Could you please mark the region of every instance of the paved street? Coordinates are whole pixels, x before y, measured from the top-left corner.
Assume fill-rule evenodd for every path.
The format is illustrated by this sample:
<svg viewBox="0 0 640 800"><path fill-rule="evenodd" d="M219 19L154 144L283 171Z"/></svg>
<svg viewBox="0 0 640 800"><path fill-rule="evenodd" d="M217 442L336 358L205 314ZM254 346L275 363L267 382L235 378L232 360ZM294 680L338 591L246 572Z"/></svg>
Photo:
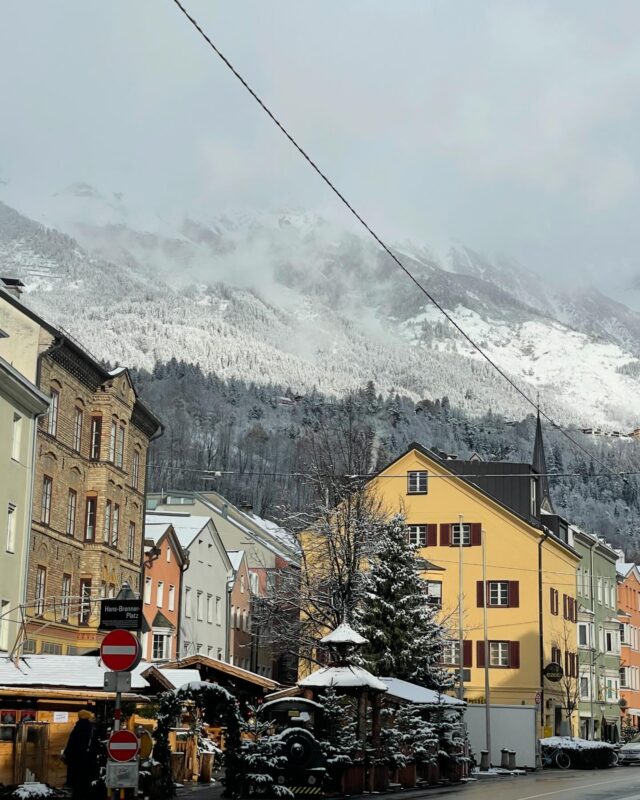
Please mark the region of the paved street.
<svg viewBox="0 0 640 800"><path fill-rule="evenodd" d="M444 797L459 798L466 800L547 800L628 800L640 800L640 768L621 768L604 771L548 771L515 778L504 778L484 780L462 786L422 791L406 791L401 793L384 795L385 800L418 800ZM180 790L178 796L182 800L213 800L220 797L221 789L219 785L212 787L198 787Z"/></svg>

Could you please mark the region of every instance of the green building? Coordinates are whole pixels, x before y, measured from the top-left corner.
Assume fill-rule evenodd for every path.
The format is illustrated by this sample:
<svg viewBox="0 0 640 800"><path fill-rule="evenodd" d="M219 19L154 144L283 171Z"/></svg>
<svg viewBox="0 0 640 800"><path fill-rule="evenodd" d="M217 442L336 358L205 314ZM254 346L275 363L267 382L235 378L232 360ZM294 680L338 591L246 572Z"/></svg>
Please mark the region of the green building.
<svg viewBox="0 0 640 800"><path fill-rule="evenodd" d="M598 537L571 526L570 531L574 548L583 558L577 573L577 587L578 609L577 619L578 661L578 676L575 686L574 700L578 713L578 731L582 738L618 741L620 734L620 624L617 618L617 583L616 562L618 555L608 544Z"/></svg>

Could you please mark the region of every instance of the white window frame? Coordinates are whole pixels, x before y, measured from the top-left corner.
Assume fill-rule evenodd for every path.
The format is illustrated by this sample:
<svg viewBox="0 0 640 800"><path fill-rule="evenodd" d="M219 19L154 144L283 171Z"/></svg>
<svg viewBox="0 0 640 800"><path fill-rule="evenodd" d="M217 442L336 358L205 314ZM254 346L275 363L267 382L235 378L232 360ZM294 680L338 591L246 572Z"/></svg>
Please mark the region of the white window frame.
<svg viewBox="0 0 640 800"><path fill-rule="evenodd" d="M426 524L419 524L417 525L408 525L409 537L409 545L416 547L427 547L428 528Z"/></svg>
<svg viewBox="0 0 640 800"><path fill-rule="evenodd" d="M426 582L426 594L428 603L433 606L440 608L442 607L442 590L443 586L442 581L428 580Z"/></svg>
<svg viewBox="0 0 640 800"><path fill-rule="evenodd" d="M12 503L8 503L8 510L7 532L6 543L6 552L10 554L15 554L17 527L17 506Z"/></svg>
<svg viewBox="0 0 640 800"><path fill-rule="evenodd" d="M171 657L171 634L163 631L152 630L151 647L151 660L155 662L162 661L168 661ZM155 655L155 649L156 639L162 639L162 655L160 656Z"/></svg>
<svg viewBox="0 0 640 800"><path fill-rule="evenodd" d="M150 605L151 601L153 582L153 578L149 576L145 576L144 595L144 603Z"/></svg>
<svg viewBox="0 0 640 800"><path fill-rule="evenodd" d="M70 610L71 582L72 578L70 574L66 573L62 576L61 601L61 619L65 621L69 621Z"/></svg>
<svg viewBox="0 0 640 800"><path fill-rule="evenodd" d="M185 595L184 593L185 604L184 613L186 618L191 618L192 614L192 609L191 607L192 603L191 599L192 593L192 588L188 586L185 586Z"/></svg>
<svg viewBox="0 0 640 800"><path fill-rule="evenodd" d="M489 667L509 667L510 661L510 649L508 641L489 641Z"/></svg>
<svg viewBox="0 0 640 800"><path fill-rule="evenodd" d="M590 648L592 639L592 627L591 623L587 622L578 622L577 641L579 648ZM580 635L581 631L585 631L585 643L580 643Z"/></svg>
<svg viewBox="0 0 640 800"><path fill-rule="evenodd" d="M47 433L52 436L55 437L57 433L58 413L59 405L59 391L55 389L51 389L51 400L47 417Z"/></svg>
<svg viewBox="0 0 640 800"><path fill-rule="evenodd" d="M407 494L424 494L428 493L428 472L425 470L409 470L407 473Z"/></svg>
<svg viewBox="0 0 640 800"><path fill-rule="evenodd" d="M8 652L9 648L9 635L10 619L4 615L9 613L10 601L5 599L0 599L0 651L4 652Z"/></svg>
<svg viewBox="0 0 640 800"><path fill-rule="evenodd" d="M460 546L460 537L462 531L462 546L471 546L471 523L462 523L462 528L460 523L451 524L451 544L454 546Z"/></svg>
<svg viewBox="0 0 640 800"><path fill-rule="evenodd" d="M591 682L590 677L588 673L581 673L579 677L579 692L580 700L589 700L591 697ZM583 682L586 682L586 687L587 691L583 693Z"/></svg>
<svg viewBox="0 0 640 800"><path fill-rule="evenodd" d="M112 419L111 424L109 446L109 461L115 464L116 462L116 441L117 435L118 425L117 421Z"/></svg>
<svg viewBox="0 0 640 800"><path fill-rule="evenodd" d="M207 623L213 624L213 595L208 593L206 601L207 619Z"/></svg>
<svg viewBox="0 0 640 800"><path fill-rule="evenodd" d="M84 416L83 410L75 405L74 410L73 433L73 449L79 452L81 451L82 439L82 432Z"/></svg>
<svg viewBox="0 0 640 800"><path fill-rule="evenodd" d="M488 581L489 589L489 607L509 607L509 581Z"/></svg>
<svg viewBox="0 0 640 800"><path fill-rule="evenodd" d="M164 581L158 579L156 586L156 607L160 609L163 607L164 597Z"/></svg>
<svg viewBox="0 0 640 800"><path fill-rule="evenodd" d="M222 625L222 600L220 596L216 596L215 608L216 612L216 624L220 626Z"/></svg>
<svg viewBox="0 0 640 800"><path fill-rule="evenodd" d="M22 449L23 416L14 411L13 417L12 438L12 443L11 458L18 463L21 461Z"/></svg>
<svg viewBox="0 0 640 800"><path fill-rule="evenodd" d="M442 658L442 663L451 666L460 666L461 659L460 646L460 641L457 639L447 639L443 641Z"/></svg>
<svg viewBox="0 0 640 800"><path fill-rule="evenodd" d="M175 585L169 584L168 593L168 610L172 612L175 611Z"/></svg>

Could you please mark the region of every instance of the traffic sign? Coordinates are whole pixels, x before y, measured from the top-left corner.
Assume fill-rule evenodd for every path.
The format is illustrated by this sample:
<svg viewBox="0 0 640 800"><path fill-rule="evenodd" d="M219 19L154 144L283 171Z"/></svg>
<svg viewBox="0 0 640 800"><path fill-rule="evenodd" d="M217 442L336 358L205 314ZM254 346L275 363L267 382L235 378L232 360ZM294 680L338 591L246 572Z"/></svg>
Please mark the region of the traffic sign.
<svg viewBox="0 0 640 800"><path fill-rule="evenodd" d="M139 749L139 743L135 734L128 730L124 729L122 730L114 731L111 735L108 741L107 748L108 754L112 760L119 762L126 762L131 761L137 756Z"/></svg>
<svg viewBox="0 0 640 800"><path fill-rule="evenodd" d="M141 658L141 648L138 640L131 632L124 630L114 630L105 637L101 645L100 652L102 661L106 667L110 670L118 672L131 670L138 664Z"/></svg>
<svg viewBox="0 0 640 800"><path fill-rule="evenodd" d="M123 599L113 598L101 600L100 607L100 621L99 628L105 630L122 629L136 631L141 628L142 620L142 599L138 598L127 598Z"/></svg>
<svg viewBox="0 0 640 800"><path fill-rule="evenodd" d="M542 700L542 696L540 692L537 692L535 696L535 705L539 706L540 705Z"/></svg>

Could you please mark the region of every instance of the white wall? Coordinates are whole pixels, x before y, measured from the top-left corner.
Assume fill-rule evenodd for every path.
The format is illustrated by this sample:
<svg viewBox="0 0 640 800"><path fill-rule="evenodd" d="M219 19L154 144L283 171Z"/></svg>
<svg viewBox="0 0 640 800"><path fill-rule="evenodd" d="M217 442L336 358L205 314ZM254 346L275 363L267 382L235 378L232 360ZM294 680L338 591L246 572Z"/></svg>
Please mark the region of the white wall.
<svg viewBox="0 0 640 800"><path fill-rule="evenodd" d="M492 705L490 709L491 727L491 761L494 766L501 766L501 749L506 748L516 751L516 766L523 767L536 768L536 747L537 743L536 706L500 705ZM485 705L472 703L467 706L465 717L471 748L479 765L481 750L485 749L486 738L485 727Z"/></svg>

